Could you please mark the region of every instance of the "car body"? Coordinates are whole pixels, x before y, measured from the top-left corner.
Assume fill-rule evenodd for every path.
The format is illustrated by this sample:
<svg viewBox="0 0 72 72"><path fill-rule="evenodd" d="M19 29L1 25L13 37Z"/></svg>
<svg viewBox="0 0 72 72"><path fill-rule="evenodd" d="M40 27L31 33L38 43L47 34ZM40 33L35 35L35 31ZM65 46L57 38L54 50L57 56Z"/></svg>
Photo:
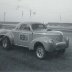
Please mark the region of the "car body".
<svg viewBox="0 0 72 72"><path fill-rule="evenodd" d="M9 45L12 45L10 46L15 45L29 48L31 50L36 50L36 53L39 53L37 52L41 53L42 51L43 55L42 57L39 57L39 55L36 56L41 59L44 58L45 52L50 52L64 50L67 48L68 48L69 44L69 38L68 37L64 37L62 32L60 31L54 31L52 30L48 31L45 24L40 23L36 22L23 22L25 23L21 23L17 24L15 28L10 30L11 29L1 29L0 32L0 40L3 45L1 45L5 48L7 48L7 45L4 45L6 37L8 40Z"/></svg>

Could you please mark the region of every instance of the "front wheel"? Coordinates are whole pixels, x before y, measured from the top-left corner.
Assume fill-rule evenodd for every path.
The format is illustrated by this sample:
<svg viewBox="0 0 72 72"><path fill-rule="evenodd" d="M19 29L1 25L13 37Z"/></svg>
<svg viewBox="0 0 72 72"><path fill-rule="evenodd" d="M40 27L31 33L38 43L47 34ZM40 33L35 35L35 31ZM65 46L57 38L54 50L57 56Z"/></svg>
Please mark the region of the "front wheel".
<svg viewBox="0 0 72 72"><path fill-rule="evenodd" d="M9 49L10 45L10 42L8 38L6 36L4 39L3 37L2 43L2 47L5 49Z"/></svg>
<svg viewBox="0 0 72 72"><path fill-rule="evenodd" d="M46 53L44 47L42 46L37 46L36 50L36 54L37 58L41 59L45 58Z"/></svg>

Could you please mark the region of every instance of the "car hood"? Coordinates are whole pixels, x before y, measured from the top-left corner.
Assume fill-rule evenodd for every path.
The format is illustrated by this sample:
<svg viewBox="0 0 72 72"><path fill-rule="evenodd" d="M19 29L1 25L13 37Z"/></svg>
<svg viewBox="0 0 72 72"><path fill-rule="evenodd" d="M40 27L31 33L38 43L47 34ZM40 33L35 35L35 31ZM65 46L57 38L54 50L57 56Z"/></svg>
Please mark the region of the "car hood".
<svg viewBox="0 0 72 72"><path fill-rule="evenodd" d="M35 33L34 31L34 36L35 38L40 37L48 37L49 39L53 39L55 41L60 41L58 42L62 41L63 35L64 34L60 31L36 31Z"/></svg>
<svg viewBox="0 0 72 72"><path fill-rule="evenodd" d="M53 31L42 30L40 31L35 31L34 33L38 34L49 35L58 35L62 34L62 35L64 34L60 31L55 31L51 30Z"/></svg>

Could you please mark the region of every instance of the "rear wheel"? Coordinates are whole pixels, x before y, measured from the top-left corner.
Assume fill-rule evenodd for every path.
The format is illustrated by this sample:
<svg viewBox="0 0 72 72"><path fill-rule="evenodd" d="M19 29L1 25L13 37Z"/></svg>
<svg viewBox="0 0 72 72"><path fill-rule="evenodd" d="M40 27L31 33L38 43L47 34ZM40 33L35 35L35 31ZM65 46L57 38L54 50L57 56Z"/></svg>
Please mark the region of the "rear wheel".
<svg viewBox="0 0 72 72"><path fill-rule="evenodd" d="M37 46L36 50L36 54L37 58L41 59L45 58L46 53L44 47L42 46Z"/></svg>
<svg viewBox="0 0 72 72"><path fill-rule="evenodd" d="M3 37L2 43L2 47L5 49L9 49L11 45L9 40L6 36L4 39Z"/></svg>

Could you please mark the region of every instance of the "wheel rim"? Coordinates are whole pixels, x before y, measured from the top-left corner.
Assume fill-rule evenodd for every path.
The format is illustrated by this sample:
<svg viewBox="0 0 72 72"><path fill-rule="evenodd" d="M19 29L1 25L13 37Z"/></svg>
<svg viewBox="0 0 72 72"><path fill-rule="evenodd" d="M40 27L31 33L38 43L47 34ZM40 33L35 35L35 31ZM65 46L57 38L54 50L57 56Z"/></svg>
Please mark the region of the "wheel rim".
<svg viewBox="0 0 72 72"><path fill-rule="evenodd" d="M8 43L7 39L4 39L3 42L3 46L2 44L3 48L7 48L8 44Z"/></svg>
<svg viewBox="0 0 72 72"><path fill-rule="evenodd" d="M44 51L42 47L38 47L40 48L37 48L36 54L38 58L43 58L44 56Z"/></svg>

